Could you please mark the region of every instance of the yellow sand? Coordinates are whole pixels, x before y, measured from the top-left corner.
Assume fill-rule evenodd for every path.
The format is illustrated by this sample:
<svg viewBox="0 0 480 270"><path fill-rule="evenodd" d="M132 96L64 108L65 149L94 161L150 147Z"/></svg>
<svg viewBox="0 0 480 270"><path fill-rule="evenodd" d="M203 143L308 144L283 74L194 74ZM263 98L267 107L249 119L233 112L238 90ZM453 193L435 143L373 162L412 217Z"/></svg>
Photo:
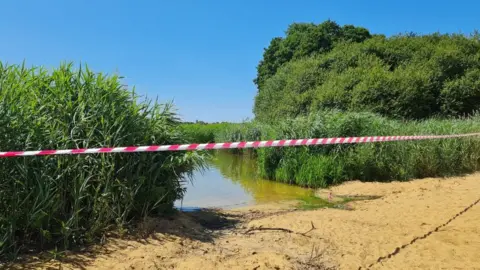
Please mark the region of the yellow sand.
<svg viewBox="0 0 480 270"><path fill-rule="evenodd" d="M62 262L53 261L16 266L21 267L61 269L294 269L425 269L480 269L480 202L449 222L457 214L480 199L480 173L462 178L416 180L411 182L377 183L351 182L331 189L334 195L380 195L379 199L352 203L353 211L326 209L307 211L291 211L291 203L263 205L223 212L231 215L229 219L237 222L232 229L208 230L197 221L201 219L206 227L212 228L221 213L209 213L204 216L181 214L172 220L151 220L142 230L153 230L150 236L140 240L127 240L109 239L104 246L95 248L89 253L68 255ZM292 232L276 230L258 230L245 234L246 230L259 227L265 228L282 228Z"/></svg>

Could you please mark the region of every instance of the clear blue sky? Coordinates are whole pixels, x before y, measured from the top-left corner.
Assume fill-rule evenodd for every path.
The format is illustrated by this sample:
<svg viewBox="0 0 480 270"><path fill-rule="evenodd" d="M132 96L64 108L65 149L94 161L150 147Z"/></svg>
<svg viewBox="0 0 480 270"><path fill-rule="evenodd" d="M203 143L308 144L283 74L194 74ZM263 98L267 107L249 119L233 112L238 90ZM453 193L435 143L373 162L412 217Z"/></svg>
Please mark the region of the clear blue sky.
<svg viewBox="0 0 480 270"><path fill-rule="evenodd" d="M282 35L291 22L321 22L329 18L340 24L352 24L366 27L373 33L382 33L388 35L404 32L428 33L437 31L470 33L480 26L480 1L419 1L327 1L245 0L137 1L72 1L4 0L0 5L0 61L20 64L24 59L28 65L41 65L51 68L64 61L87 63L93 70L112 73L118 70L120 74L126 76L129 85L136 85L138 92L165 101L173 99L184 120L226 121L239 121L252 115L252 105L256 89L252 81L256 73L256 66L271 38Z"/></svg>

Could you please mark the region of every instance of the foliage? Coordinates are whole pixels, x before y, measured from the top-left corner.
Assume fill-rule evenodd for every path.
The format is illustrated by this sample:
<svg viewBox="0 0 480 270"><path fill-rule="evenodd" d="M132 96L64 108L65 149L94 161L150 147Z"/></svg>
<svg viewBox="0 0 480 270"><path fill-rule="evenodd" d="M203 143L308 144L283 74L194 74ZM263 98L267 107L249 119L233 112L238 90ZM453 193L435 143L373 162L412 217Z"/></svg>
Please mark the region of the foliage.
<svg viewBox="0 0 480 270"><path fill-rule="evenodd" d="M271 40L269 47L264 50L263 58L257 67L257 76L254 81L257 85L260 92L265 81L276 73L279 68L284 64L294 59L298 59L315 54L324 53L329 51L334 47L336 43L347 42L361 42L371 37L370 33L367 29L350 25L340 26L334 22L329 20L317 25L310 23L294 23L290 25L286 32L286 38L276 37Z"/></svg>
<svg viewBox="0 0 480 270"><path fill-rule="evenodd" d="M340 39L327 49L315 54L304 53L301 45L296 46L294 51L306 57L284 57L276 47L281 47L291 43L286 41L300 35L287 32L287 38L275 41L267 50L259 68L259 77L263 77L255 100L254 111L257 121L274 122L278 119L288 117L292 118L327 109L336 109L344 111L368 111L399 119L423 119L435 116L458 116L469 115L480 108L480 89L479 85L480 65L480 37L476 35L468 36L457 34L440 34L422 35L408 34L389 37L379 36L358 39L359 42L345 42ZM301 27L294 25L295 32L302 32L301 40L311 38L316 39L316 35L310 31L300 31ZM281 64L270 64L269 72L262 71L267 64L281 62ZM339 28L332 28L330 36L335 37ZM270 50L277 50L274 54Z"/></svg>
<svg viewBox="0 0 480 270"><path fill-rule="evenodd" d="M114 154L3 158L0 160L0 258L13 257L21 251L54 247L69 248L78 244L93 241L113 226L123 226L133 219L137 219L150 214L161 214L172 209L174 201L182 197L184 191L181 184L195 166L201 165L201 157L191 152L164 152L160 153ZM138 102L136 94L122 88L120 78L92 72L87 68L73 69L71 64L61 66L49 73L44 69L0 64L0 147L1 151L16 150L60 149L114 146L185 143L185 139L177 128L179 121L169 104L162 105L148 101Z"/></svg>
<svg viewBox="0 0 480 270"><path fill-rule="evenodd" d="M180 128L183 132L187 138L188 142L195 143L208 143L215 142L215 135L227 129L231 126L236 124L226 122L222 123L209 123L200 122L196 123L181 123Z"/></svg>
<svg viewBox="0 0 480 270"><path fill-rule="evenodd" d="M261 148L256 150L259 175L267 179L310 187L324 187L350 180L377 181L406 180L417 178L447 176L473 172L480 169L480 141L478 137L452 139L400 142L388 142L363 144L298 147ZM253 127L262 135L260 139L291 139L360 136L447 134L478 132L480 125L480 116L461 119L432 119L421 121L410 121L406 122L388 119L371 113L361 113L330 111L287 120L273 124L265 124L255 123L245 124L241 130L242 135L246 140L256 139L248 129Z"/></svg>

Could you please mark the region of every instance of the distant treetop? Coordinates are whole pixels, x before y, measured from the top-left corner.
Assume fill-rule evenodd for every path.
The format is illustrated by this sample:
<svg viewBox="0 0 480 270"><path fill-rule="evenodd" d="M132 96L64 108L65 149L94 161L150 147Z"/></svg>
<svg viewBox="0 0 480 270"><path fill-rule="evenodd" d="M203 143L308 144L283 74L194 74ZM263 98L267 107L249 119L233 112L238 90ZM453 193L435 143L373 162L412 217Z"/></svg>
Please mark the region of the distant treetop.
<svg viewBox="0 0 480 270"><path fill-rule="evenodd" d="M263 58L260 62L257 68L257 76L254 81L259 87L269 78L274 75L279 67L293 59L298 59L318 53L324 53L330 51L337 42L361 42L371 37L369 31L362 27L356 27L352 25L346 25L342 27L330 20L317 25L310 23L294 23L290 25L286 32L286 38L277 37L273 38L268 48L264 50Z"/></svg>

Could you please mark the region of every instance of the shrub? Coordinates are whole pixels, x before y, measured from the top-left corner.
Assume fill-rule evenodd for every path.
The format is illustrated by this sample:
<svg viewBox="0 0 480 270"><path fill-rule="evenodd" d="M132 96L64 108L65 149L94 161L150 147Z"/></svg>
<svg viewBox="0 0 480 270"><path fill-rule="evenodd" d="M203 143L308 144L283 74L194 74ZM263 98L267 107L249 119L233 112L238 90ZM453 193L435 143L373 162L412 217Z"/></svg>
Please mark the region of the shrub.
<svg viewBox="0 0 480 270"><path fill-rule="evenodd" d="M255 98L254 111L256 120L271 123L277 122L281 118L293 118L324 110L335 109L358 112L367 111L398 119L425 119L438 116L446 117L470 115L480 109L478 82L480 67L480 40L478 35L468 36L457 34L444 34L418 35L409 34L389 37L376 36L356 42L345 42L340 39L327 49L317 53L285 59L276 54L269 56L268 62L272 63L279 59L283 59L281 64L267 75L260 72L258 76L263 78ZM302 38L311 37L315 34L308 32L302 33ZM335 36L338 31L336 29L331 36ZM288 36L283 42L293 37Z"/></svg>

